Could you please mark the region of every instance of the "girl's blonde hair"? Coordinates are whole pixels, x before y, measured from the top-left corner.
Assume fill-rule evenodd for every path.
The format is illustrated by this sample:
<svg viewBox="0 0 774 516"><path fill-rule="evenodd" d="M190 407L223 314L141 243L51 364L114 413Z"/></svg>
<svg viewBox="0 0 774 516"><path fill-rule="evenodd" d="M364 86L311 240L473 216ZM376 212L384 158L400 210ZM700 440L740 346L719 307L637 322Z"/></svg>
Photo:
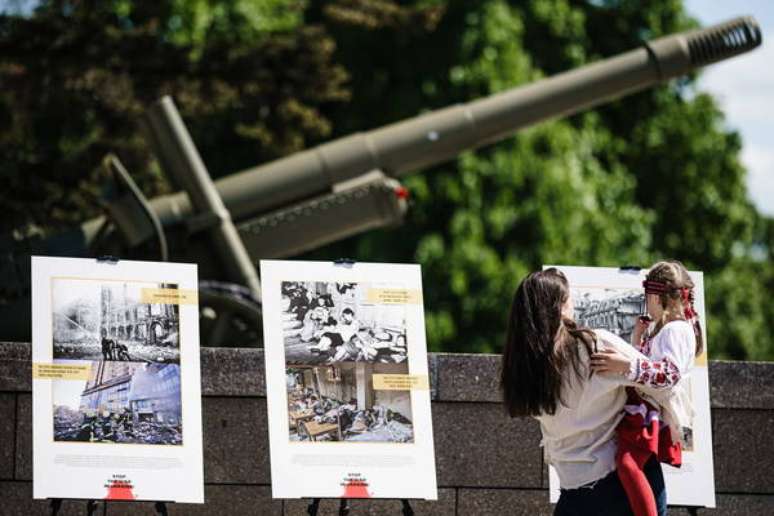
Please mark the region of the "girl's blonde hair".
<svg viewBox="0 0 774 516"><path fill-rule="evenodd" d="M667 288L665 292L658 294L663 311L661 319L656 322L654 334L659 332L664 325L673 320L687 320L693 327L696 338L696 346L695 353L697 357L703 350L703 342L701 326L693 305L694 299L694 290L695 285L684 265L676 260L660 261L653 265L647 274L646 281L663 283Z"/></svg>

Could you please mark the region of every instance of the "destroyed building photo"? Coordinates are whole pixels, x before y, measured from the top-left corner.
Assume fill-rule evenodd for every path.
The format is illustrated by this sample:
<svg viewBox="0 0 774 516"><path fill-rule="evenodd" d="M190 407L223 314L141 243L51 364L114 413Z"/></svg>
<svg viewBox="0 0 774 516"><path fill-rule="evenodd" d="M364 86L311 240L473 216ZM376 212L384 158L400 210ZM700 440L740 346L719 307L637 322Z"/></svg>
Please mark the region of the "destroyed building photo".
<svg viewBox="0 0 774 516"><path fill-rule="evenodd" d="M364 283L298 282L282 282L282 320L286 362L298 364L328 364L344 362L401 363L407 360L406 314L405 305L381 303L372 294L382 286Z"/></svg>
<svg viewBox="0 0 774 516"><path fill-rule="evenodd" d="M584 289L577 288L572 290L572 296L574 301L575 319L580 325L590 328L605 329L619 336L629 343L636 321L637 317L646 313L646 306L644 294L641 290L630 290L590 288Z"/></svg>
<svg viewBox="0 0 774 516"><path fill-rule="evenodd" d="M289 432L289 439L293 442L372 442L409 443L414 441L410 391L374 389L373 374L408 374L407 364L373 364L361 362L348 362L325 366L288 366L286 370Z"/></svg>
<svg viewBox="0 0 774 516"><path fill-rule="evenodd" d="M182 445L182 419L180 377L179 365L138 362L106 361L93 361L91 365L88 381L58 380L53 381L54 417L54 441L104 442L138 444L157 444Z"/></svg>
<svg viewBox="0 0 774 516"><path fill-rule="evenodd" d="M179 363L179 307L174 304L142 302L143 290L177 288L172 284L87 280L57 278L52 283L53 324L52 331L54 359L151 362L162 363Z"/></svg>

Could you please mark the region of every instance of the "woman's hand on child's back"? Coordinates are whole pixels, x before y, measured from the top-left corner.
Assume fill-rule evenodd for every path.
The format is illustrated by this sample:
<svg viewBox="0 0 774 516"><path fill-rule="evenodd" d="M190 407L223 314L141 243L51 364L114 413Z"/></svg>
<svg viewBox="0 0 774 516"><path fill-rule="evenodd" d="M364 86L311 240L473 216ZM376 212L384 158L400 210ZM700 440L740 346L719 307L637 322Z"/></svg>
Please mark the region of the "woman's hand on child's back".
<svg viewBox="0 0 774 516"><path fill-rule="evenodd" d="M607 348L591 355L591 367L592 371L601 373L608 372L624 375L628 375L630 370L630 359L622 353L614 349Z"/></svg>

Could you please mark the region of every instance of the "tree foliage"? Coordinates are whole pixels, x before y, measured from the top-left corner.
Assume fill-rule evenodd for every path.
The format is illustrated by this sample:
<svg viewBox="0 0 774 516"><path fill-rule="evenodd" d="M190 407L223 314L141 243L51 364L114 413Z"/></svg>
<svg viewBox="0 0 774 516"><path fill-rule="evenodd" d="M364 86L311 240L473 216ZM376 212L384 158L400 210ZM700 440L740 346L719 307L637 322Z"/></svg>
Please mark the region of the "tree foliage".
<svg viewBox="0 0 774 516"><path fill-rule="evenodd" d="M212 174L221 176L331 139L523 84L636 47L643 40L695 27L678 0L656 0L645 5L629 0L547 0L456 2L437 0L236 0L104 1L56 0L41 2L31 15L0 17L0 148L4 158L0 171L8 186L0 195L6 210L2 230L30 223L47 226L72 224L94 213L93 199L100 186L97 163L107 150L117 151L149 196L170 190L140 138L139 118L145 107L163 94L173 95ZM738 135L725 127L723 114L710 96L696 90L692 76L621 99L570 118L542 123L500 142L403 180L412 194L412 207L402 228L376 231L310 253L313 258L352 256L360 260L422 263L428 335L433 350L499 351L505 316L515 284L528 272L546 263L585 265L643 264L670 256L706 273L710 353L717 358L774 359L774 339L766 323L773 314L766 301L774 286L772 222L758 214L747 198Z"/></svg>

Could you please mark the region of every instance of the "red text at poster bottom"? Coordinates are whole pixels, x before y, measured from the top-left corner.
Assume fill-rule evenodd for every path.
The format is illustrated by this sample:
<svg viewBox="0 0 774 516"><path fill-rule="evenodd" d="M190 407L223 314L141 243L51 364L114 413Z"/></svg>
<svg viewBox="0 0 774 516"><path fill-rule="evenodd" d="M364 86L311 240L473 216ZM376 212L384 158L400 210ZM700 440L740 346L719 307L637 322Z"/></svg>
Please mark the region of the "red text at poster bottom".
<svg viewBox="0 0 774 516"><path fill-rule="evenodd" d="M105 485L108 491L105 497L106 500L132 500L136 498L132 490L133 486L131 480L127 479L125 475L113 475L107 482Z"/></svg>
<svg viewBox="0 0 774 516"><path fill-rule="evenodd" d="M341 498L371 498L371 494L368 490L369 485L366 479L361 474L355 473L348 473L341 485L345 488Z"/></svg>

